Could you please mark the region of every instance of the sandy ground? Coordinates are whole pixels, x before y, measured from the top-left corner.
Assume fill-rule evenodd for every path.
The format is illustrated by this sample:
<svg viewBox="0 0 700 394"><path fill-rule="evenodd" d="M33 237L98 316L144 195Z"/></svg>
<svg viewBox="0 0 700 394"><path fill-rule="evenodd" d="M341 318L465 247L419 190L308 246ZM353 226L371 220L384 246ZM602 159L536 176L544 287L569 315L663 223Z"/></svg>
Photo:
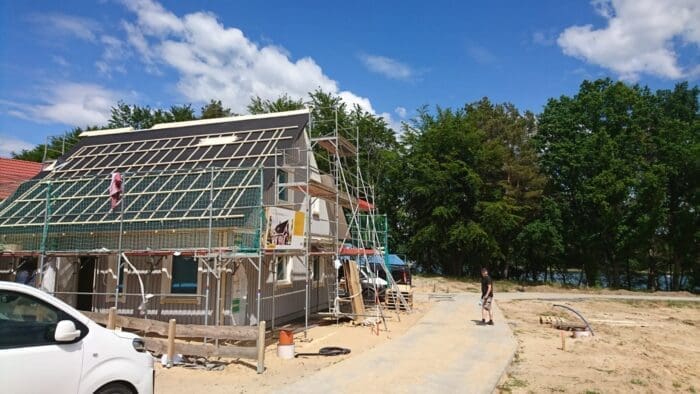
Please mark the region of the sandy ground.
<svg viewBox="0 0 700 394"><path fill-rule="evenodd" d="M277 357L276 350L276 340L270 340L271 344L267 346L265 358L266 370L261 376L256 373L254 361L242 360L237 363L228 364L223 371L211 371L190 369L179 366L168 369L161 367L159 363L156 368L156 393L190 394L195 393L254 393L276 391L284 391L285 386L328 366L362 353L403 334L419 320L430 306L426 303L416 300L411 313L397 313L393 311L386 314L388 331L380 324L379 336L370 327L354 325L349 322L335 324L335 320L330 321L312 321L316 326L309 329L306 341L302 332L295 335L295 352L317 352L321 347L336 346L351 348L350 355L330 357L302 357L290 360L284 360Z"/></svg>
<svg viewBox="0 0 700 394"><path fill-rule="evenodd" d="M496 301L502 312L493 318L499 324L507 324L518 339L518 349L513 362L499 384L498 392L573 392L577 393L612 392L695 392L700 390L700 302L603 300L521 300L522 293L586 294L633 296L690 296L686 292L670 293L666 292L648 293L594 289L565 289L555 286L522 286L512 283L495 281ZM296 352L314 352L325 346L347 347L353 351L350 355L334 357L310 357L282 360L276 356L276 339L270 339L266 352L266 372L258 376L253 360L228 363L222 372L188 369L180 366L169 369L156 366L156 393L190 393L197 392L216 393L285 392L285 387L317 372L341 361L358 357L372 349L398 343L408 337L403 335L421 319L436 301L428 294L453 293L479 293L480 283L473 280L458 280L440 277L414 277L414 310L411 314L391 312L387 314L388 331L382 325L378 336L370 327L352 325L349 321L336 326L335 321L314 321L306 341L302 333L295 335ZM575 321L575 316L551 307L553 302L569 305L583 313L592 323L597 336L589 338L567 339L566 350L562 350L559 331L538 323L539 315L556 315ZM499 300L498 293L510 295Z"/></svg>
<svg viewBox="0 0 700 394"><path fill-rule="evenodd" d="M562 350L560 331L539 323L539 315L554 315L577 321L576 316L562 309L552 307L552 301L516 300L497 302L518 340L518 350L508 372L499 385L499 392L535 393L554 392L588 393L671 392L700 392L700 302L652 301L613 301L589 300L558 302L572 307L584 315L592 325L596 335L588 338L566 339L566 350Z"/></svg>

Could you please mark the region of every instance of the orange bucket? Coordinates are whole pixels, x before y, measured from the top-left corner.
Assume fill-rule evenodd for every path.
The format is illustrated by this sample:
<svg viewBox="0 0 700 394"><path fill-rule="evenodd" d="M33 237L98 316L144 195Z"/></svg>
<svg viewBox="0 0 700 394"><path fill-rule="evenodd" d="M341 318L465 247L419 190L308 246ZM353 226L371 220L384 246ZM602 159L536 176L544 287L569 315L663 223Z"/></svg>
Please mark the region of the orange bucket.
<svg viewBox="0 0 700 394"><path fill-rule="evenodd" d="M279 333L279 345L290 345L294 344L294 339L293 332L290 330L280 330Z"/></svg>

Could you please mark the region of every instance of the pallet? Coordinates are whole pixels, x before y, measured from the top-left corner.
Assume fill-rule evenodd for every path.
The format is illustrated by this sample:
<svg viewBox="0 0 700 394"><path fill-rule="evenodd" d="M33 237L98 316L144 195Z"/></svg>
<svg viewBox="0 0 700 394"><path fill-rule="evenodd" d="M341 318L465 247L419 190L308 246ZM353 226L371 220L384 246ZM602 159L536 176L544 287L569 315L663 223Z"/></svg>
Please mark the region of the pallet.
<svg viewBox="0 0 700 394"><path fill-rule="evenodd" d="M399 296L395 293L393 289L387 289L385 297L385 303L388 309L395 309L406 310L405 305L403 305ZM408 285L397 285L399 291L410 308L413 308L413 289Z"/></svg>
<svg viewBox="0 0 700 394"><path fill-rule="evenodd" d="M566 323L569 321L565 318L554 316L540 316L539 319L540 324L546 324L553 325L557 324Z"/></svg>

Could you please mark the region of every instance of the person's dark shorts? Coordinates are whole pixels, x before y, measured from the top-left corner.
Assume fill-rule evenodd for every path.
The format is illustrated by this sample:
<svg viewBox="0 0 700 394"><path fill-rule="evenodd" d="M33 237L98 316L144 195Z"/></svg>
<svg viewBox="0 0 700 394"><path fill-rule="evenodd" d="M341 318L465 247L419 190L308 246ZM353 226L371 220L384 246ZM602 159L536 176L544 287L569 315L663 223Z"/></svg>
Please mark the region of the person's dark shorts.
<svg viewBox="0 0 700 394"><path fill-rule="evenodd" d="M483 302L482 307L484 309L490 311L493 299L492 295Z"/></svg>

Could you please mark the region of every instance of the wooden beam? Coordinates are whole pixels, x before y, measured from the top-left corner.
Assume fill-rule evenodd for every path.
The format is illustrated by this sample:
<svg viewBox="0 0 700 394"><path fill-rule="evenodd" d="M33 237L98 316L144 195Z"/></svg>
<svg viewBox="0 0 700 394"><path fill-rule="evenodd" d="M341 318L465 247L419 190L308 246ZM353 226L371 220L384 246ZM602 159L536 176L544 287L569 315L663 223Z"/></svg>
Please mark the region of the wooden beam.
<svg viewBox="0 0 700 394"><path fill-rule="evenodd" d="M235 358L256 359L258 356L258 349L255 347L247 347L226 345L217 347L211 344L195 343L190 343L174 342L174 353L177 353L190 356L203 357L216 357ZM144 338L145 343L148 350L158 354L167 354L168 343L167 339L155 338Z"/></svg>
<svg viewBox="0 0 700 394"><path fill-rule="evenodd" d="M257 351L257 373L259 374L263 373L265 369L264 364L264 360L266 344L265 341L266 321L260 321L258 328Z"/></svg>
<svg viewBox="0 0 700 394"><path fill-rule="evenodd" d="M248 340L253 341L258 338L258 328L254 326L209 326L199 325L179 324L177 327L177 338L208 338L224 340ZM148 320L126 316L116 316L116 326L127 329L149 333L154 333L163 336L168 336L168 323L163 322L156 320ZM81 311L85 315L99 324L107 325L108 321L107 315L93 312Z"/></svg>
<svg viewBox="0 0 700 394"><path fill-rule="evenodd" d="M115 307L111 307L109 310L106 326L107 329L115 329L116 325L116 318L117 316Z"/></svg>
<svg viewBox="0 0 700 394"><path fill-rule="evenodd" d="M168 368L172 367L174 358L175 350L175 345L176 323L176 319L170 319L169 322L168 327L167 350L167 366Z"/></svg>

